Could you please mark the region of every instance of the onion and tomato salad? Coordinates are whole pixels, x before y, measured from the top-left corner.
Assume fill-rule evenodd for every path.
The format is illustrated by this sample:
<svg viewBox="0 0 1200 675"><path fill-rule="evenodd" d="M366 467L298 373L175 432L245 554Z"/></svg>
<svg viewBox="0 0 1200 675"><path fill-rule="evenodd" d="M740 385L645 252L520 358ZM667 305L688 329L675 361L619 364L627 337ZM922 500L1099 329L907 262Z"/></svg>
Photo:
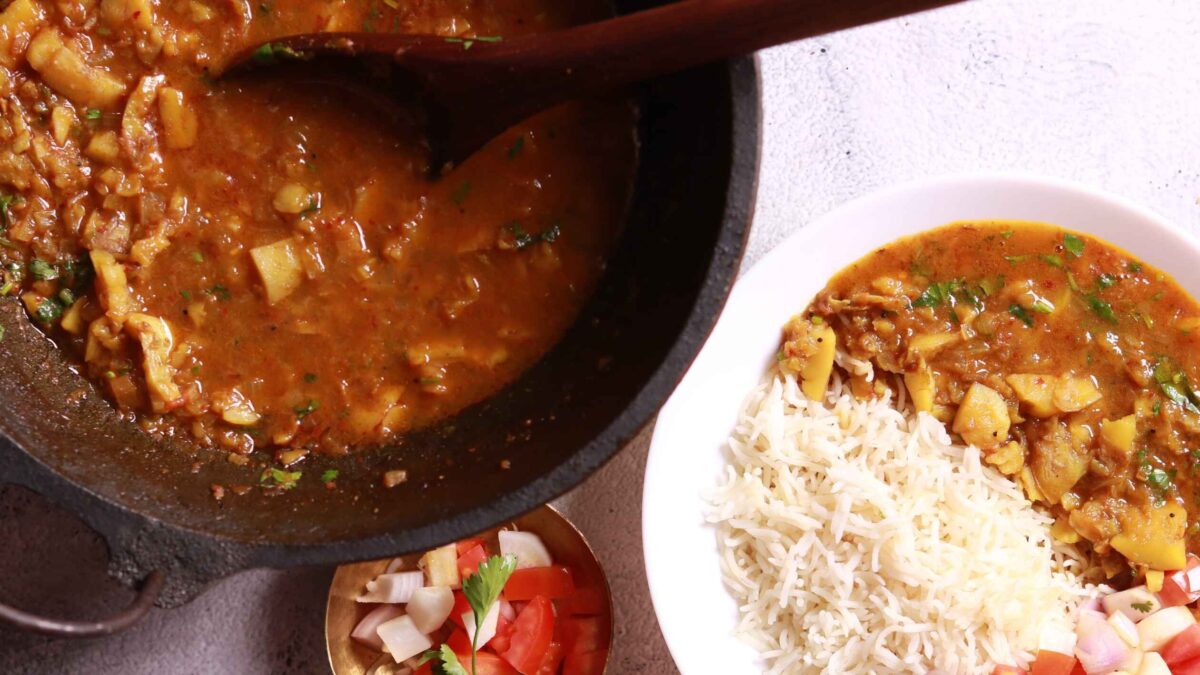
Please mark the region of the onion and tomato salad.
<svg viewBox="0 0 1200 675"><path fill-rule="evenodd" d="M1146 583L1102 596L1082 606L1079 611L1074 635L1044 635L1036 658L1028 671L1014 666L997 665L991 675L1200 675L1200 627L1193 612L1200 597L1200 557L1188 556L1185 569L1165 572L1151 570L1146 573Z"/></svg>
<svg viewBox="0 0 1200 675"><path fill-rule="evenodd" d="M557 564L540 538L531 532L500 530L492 541L474 537L430 551L421 558L417 569L405 570L399 557L365 587L357 602L375 605L354 628L351 637L365 647L387 654L401 668L392 672L431 675L442 673L473 675L600 675L605 670L608 654L610 620L606 595L599 587L576 584L576 575L569 566Z"/></svg>

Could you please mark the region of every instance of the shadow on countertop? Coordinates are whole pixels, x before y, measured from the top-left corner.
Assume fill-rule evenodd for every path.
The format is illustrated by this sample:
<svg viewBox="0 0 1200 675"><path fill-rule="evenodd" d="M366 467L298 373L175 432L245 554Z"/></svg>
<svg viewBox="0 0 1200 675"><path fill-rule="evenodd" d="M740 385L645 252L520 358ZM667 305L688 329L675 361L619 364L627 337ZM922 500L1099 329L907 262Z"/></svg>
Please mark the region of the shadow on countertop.
<svg viewBox="0 0 1200 675"><path fill-rule="evenodd" d="M333 572L332 568L283 570L252 570L221 581L192 603L174 610L155 610L138 625L114 637L92 640L65 640L29 635L0 627L0 673L10 674L169 675L329 673L322 634L325 598ZM102 540L72 515L30 491L12 485L0 487L0 598L18 607L56 617L83 619L100 617L129 604L133 594L106 576L107 550Z"/></svg>

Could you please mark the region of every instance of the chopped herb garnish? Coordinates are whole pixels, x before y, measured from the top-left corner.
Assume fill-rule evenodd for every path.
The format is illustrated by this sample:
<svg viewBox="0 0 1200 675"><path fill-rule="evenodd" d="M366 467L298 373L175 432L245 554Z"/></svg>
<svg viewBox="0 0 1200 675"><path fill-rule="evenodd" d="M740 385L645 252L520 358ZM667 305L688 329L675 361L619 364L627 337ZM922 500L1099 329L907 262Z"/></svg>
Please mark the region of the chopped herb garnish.
<svg viewBox="0 0 1200 675"><path fill-rule="evenodd" d="M940 306L951 298L957 282L952 281L931 284L912 304L915 307L932 308L936 308Z"/></svg>
<svg viewBox="0 0 1200 675"><path fill-rule="evenodd" d="M1079 237L1073 234L1068 233L1064 235L1064 247L1068 253L1077 258L1082 256L1085 249L1085 242Z"/></svg>
<svg viewBox="0 0 1200 675"><path fill-rule="evenodd" d="M252 57L257 63L268 65L284 60L305 60L307 56L282 43L276 42L272 42L264 44L254 51Z"/></svg>
<svg viewBox="0 0 1200 675"><path fill-rule="evenodd" d="M479 564L478 571L462 582L462 591L473 613L476 627L482 627L485 619L509 578L517 568L517 557L510 554L503 556L493 556ZM472 642L472 672L477 672L475 665L475 655L479 633L483 631L475 630Z"/></svg>
<svg viewBox="0 0 1200 675"><path fill-rule="evenodd" d="M306 383L312 383L317 381L318 377L315 373L307 373L302 377Z"/></svg>
<svg viewBox="0 0 1200 675"><path fill-rule="evenodd" d="M1158 415L1161 413L1162 405L1162 401L1155 401L1152 407L1152 412L1154 415Z"/></svg>
<svg viewBox="0 0 1200 675"><path fill-rule="evenodd" d="M1010 229L1011 230L1006 230L1002 232L1001 233L1001 237L1005 239L1009 239L1010 238L1014 235L1014 231Z"/></svg>
<svg viewBox="0 0 1200 675"><path fill-rule="evenodd" d="M304 218L320 209L320 202L316 195L310 196L308 205L299 213L300 217Z"/></svg>
<svg viewBox="0 0 1200 675"><path fill-rule="evenodd" d="M1154 377L1164 395L1173 402L1194 413L1200 414L1200 397L1194 389L1189 379L1176 365L1172 360L1166 357L1162 357L1157 360L1154 372Z"/></svg>
<svg viewBox="0 0 1200 675"><path fill-rule="evenodd" d="M437 650L430 650L423 655L420 663L432 661L432 670L435 675L470 675L459 660L457 655L448 644L444 644Z"/></svg>
<svg viewBox="0 0 1200 675"><path fill-rule="evenodd" d="M59 302L65 307L71 306L76 300L75 293L69 288L62 288L56 296Z"/></svg>
<svg viewBox="0 0 1200 675"><path fill-rule="evenodd" d="M220 284L216 284L212 288L205 291L205 293L220 301L227 301L231 299L231 294L227 287Z"/></svg>
<svg viewBox="0 0 1200 675"><path fill-rule="evenodd" d="M1039 256L1039 259L1051 266L1060 269L1064 267L1064 261L1060 256L1053 254L1044 254Z"/></svg>
<svg viewBox="0 0 1200 675"><path fill-rule="evenodd" d="M1054 306L1048 301L1039 297L1033 302L1032 309L1038 313L1049 314L1054 311Z"/></svg>
<svg viewBox="0 0 1200 675"><path fill-rule="evenodd" d="M548 243L552 243L557 240L561 233L561 229L559 224L555 223L542 232L540 236L541 240Z"/></svg>
<svg viewBox="0 0 1200 675"><path fill-rule="evenodd" d="M319 408L319 402L314 399L310 399L306 405L293 407L293 409L298 419L303 419L315 411Z"/></svg>
<svg viewBox="0 0 1200 675"><path fill-rule="evenodd" d="M203 254L199 251L191 251L190 257L192 261L199 264L204 262L204 258Z"/></svg>
<svg viewBox="0 0 1200 675"><path fill-rule="evenodd" d="M53 298L45 298L38 306L35 312L35 317L40 321L47 324L51 323L61 317L64 308L60 302Z"/></svg>
<svg viewBox="0 0 1200 675"><path fill-rule="evenodd" d="M1153 605L1148 601L1144 602L1131 603L1130 607L1144 614L1149 614L1153 609Z"/></svg>
<svg viewBox="0 0 1200 675"><path fill-rule="evenodd" d="M339 471L335 469L328 469L323 472L320 477L321 482L325 483L329 483L335 481L339 475Z"/></svg>
<svg viewBox="0 0 1200 675"><path fill-rule="evenodd" d="M525 134L520 134L515 140L508 150L507 155L508 159L512 160L516 158L523 148L525 143Z"/></svg>
<svg viewBox="0 0 1200 675"><path fill-rule="evenodd" d="M470 181L465 181L459 185L450 196L452 202L457 206L462 206L462 205L468 197L472 187Z"/></svg>
<svg viewBox="0 0 1200 675"><path fill-rule="evenodd" d="M1079 285L1073 274L1068 270L1067 275L1068 284L1072 291L1078 293L1082 293L1081 287Z"/></svg>
<svg viewBox="0 0 1200 675"><path fill-rule="evenodd" d="M1134 261L1127 261L1126 266L1127 270L1132 273L1137 274L1143 272L1143 266L1140 262Z"/></svg>
<svg viewBox="0 0 1200 675"><path fill-rule="evenodd" d="M16 195L6 195L0 194L0 223L6 231L11 224L9 209L10 206L19 199Z"/></svg>
<svg viewBox="0 0 1200 675"><path fill-rule="evenodd" d="M57 268L48 262L38 259L32 259L28 265L28 270L31 275L35 279L44 281L56 279L60 276Z"/></svg>
<svg viewBox="0 0 1200 675"><path fill-rule="evenodd" d="M1151 300L1155 302L1161 301L1165 297L1165 293L1162 291L1157 291L1152 297L1151 295Z"/></svg>
<svg viewBox="0 0 1200 675"><path fill-rule="evenodd" d="M187 290L181 290L180 292L181 296L185 302L191 302L191 293Z"/></svg>
<svg viewBox="0 0 1200 675"><path fill-rule="evenodd" d="M1147 484L1154 490L1161 493L1166 491L1173 485L1174 471L1169 471L1154 467L1148 473L1146 479Z"/></svg>
<svg viewBox="0 0 1200 675"><path fill-rule="evenodd" d="M1088 295L1085 299L1092 311L1104 320L1112 324L1117 324L1118 320L1110 303L1103 300L1094 295Z"/></svg>
<svg viewBox="0 0 1200 675"><path fill-rule="evenodd" d="M1013 255L1011 256L1004 256L1004 260L1014 265L1027 260L1031 257L1028 255Z"/></svg>
<svg viewBox="0 0 1200 675"><path fill-rule="evenodd" d="M96 121L101 119L102 115L101 110L92 108L87 110L85 114L85 118L90 121Z"/></svg>
<svg viewBox="0 0 1200 675"><path fill-rule="evenodd" d="M1097 286L1102 290L1110 288L1118 282L1118 278L1114 275L1106 273L1101 273L1097 279Z"/></svg>
<svg viewBox="0 0 1200 675"><path fill-rule="evenodd" d="M443 378L439 377L423 377L418 381L423 385L435 385L443 383Z"/></svg>
<svg viewBox="0 0 1200 675"><path fill-rule="evenodd" d="M1025 308L1018 304L1010 304L1009 313L1023 322L1028 327L1032 327L1034 324L1034 319Z"/></svg>
<svg viewBox="0 0 1200 675"><path fill-rule="evenodd" d="M302 472L298 471L292 472L277 468L266 468L260 476L260 483L263 487L272 488L277 487L286 490L294 489L302 476Z"/></svg>

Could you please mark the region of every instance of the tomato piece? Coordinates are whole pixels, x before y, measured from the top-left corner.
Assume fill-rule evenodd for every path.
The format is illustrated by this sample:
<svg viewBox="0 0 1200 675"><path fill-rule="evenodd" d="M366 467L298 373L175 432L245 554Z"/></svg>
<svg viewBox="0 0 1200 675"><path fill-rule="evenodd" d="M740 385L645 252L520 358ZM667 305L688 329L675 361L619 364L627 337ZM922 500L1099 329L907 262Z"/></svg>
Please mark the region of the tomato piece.
<svg viewBox="0 0 1200 675"><path fill-rule="evenodd" d="M1173 675L1200 675L1200 659L1169 666L1172 674Z"/></svg>
<svg viewBox="0 0 1200 675"><path fill-rule="evenodd" d="M1189 554L1186 569L1171 573L1164 579L1163 586L1158 595L1165 607L1185 605L1200 599L1200 558Z"/></svg>
<svg viewBox="0 0 1200 675"><path fill-rule="evenodd" d="M510 577L504 588L505 597L511 602L530 600L536 596L541 596L548 599L564 599L572 596L575 590L571 574L568 568L561 566L518 569Z"/></svg>
<svg viewBox="0 0 1200 675"><path fill-rule="evenodd" d="M445 642L455 653L465 653L469 654L471 651L471 642L464 628L455 628L449 637Z"/></svg>
<svg viewBox="0 0 1200 675"><path fill-rule="evenodd" d="M1082 665L1082 663L1076 660L1074 666L1071 671L1070 675L1088 675L1087 671L1086 671Z"/></svg>
<svg viewBox="0 0 1200 675"><path fill-rule="evenodd" d="M564 621L563 639L567 654L578 654L608 649L609 643L608 626L597 617L588 617L584 618L571 618Z"/></svg>
<svg viewBox="0 0 1200 675"><path fill-rule="evenodd" d="M456 555L460 556L477 546L484 546L484 539L477 537L470 537L472 538L465 539L456 543Z"/></svg>
<svg viewBox="0 0 1200 675"><path fill-rule="evenodd" d="M565 656L565 652L561 643L552 641L549 646L535 675L559 675L559 669Z"/></svg>
<svg viewBox="0 0 1200 675"><path fill-rule="evenodd" d="M479 544L460 555L457 560L457 567L463 580L476 573L480 564L485 561L488 557L487 553L482 544Z"/></svg>
<svg viewBox="0 0 1200 675"><path fill-rule="evenodd" d="M1065 655L1060 653L1046 650L1039 650L1031 669L1031 675L1071 675L1077 660L1072 656Z"/></svg>
<svg viewBox="0 0 1200 675"><path fill-rule="evenodd" d="M1028 675L1024 669L1009 665L996 665L992 671L992 675Z"/></svg>
<svg viewBox="0 0 1200 675"><path fill-rule="evenodd" d="M449 620L458 626L465 629L465 624L461 615L472 611L469 603L461 591L454 591L455 602L452 608Z"/></svg>
<svg viewBox="0 0 1200 675"><path fill-rule="evenodd" d="M509 648L502 653L504 659L521 673L534 673L541 664L553 637L555 620L553 606L549 600L541 596L535 596L517 616L513 624Z"/></svg>
<svg viewBox="0 0 1200 675"><path fill-rule="evenodd" d="M1181 665L1190 661L1200 660L1200 625L1192 624L1169 641L1160 651L1162 657L1173 672Z"/></svg>
<svg viewBox="0 0 1200 675"><path fill-rule="evenodd" d="M512 631L512 622L500 615L497 620L497 627L495 636L489 641L488 646L498 653L502 653L509 648Z"/></svg>
<svg viewBox="0 0 1200 675"><path fill-rule="evenodd" d="M413 673L413 675L433 675L432 666L432 661L428 661L423 664L419 666Z"/></svg>
<svg viewBox="0 0 1200 675"><path fill-rule="evenodd" d="M574 615L595 615L602 614L606 611L607 601L600 589L593 587L575 589L575 593L563 602L564 613Z"/></svg>
<svg viewBox="0 0 1200 675"><path fill-rule="evenodd" d="M568 655L563 666L562 675L602 675L608 659L607 649Z"/></svg>
<svg viewBox="0 0 1200 675"><path fill-rule="evenodd" d="M521 675L513 667L497 655L484 651L478 651L475 657L475 675ZM466 652L455 651L461 664L467 672L471 673L471 656L469 648Z"/></svg>

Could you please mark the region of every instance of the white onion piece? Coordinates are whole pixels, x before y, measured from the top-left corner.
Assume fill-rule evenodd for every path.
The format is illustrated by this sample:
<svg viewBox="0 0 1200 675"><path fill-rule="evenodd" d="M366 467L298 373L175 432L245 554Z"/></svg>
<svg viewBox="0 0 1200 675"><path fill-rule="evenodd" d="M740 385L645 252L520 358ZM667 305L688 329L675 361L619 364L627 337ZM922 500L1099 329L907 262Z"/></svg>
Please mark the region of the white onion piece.
<svg viewBox="0 0 1200 675"><path fill-rule="evenodd" d="M1129 646L1135 648L1140 647L1140 640L1135 623L1124 614L1119 612L1108 617L1107 622L1114 630L1119 637Z"/></svg>
<svg viewBox="0 0 1200 675"><path fill-rule="evenodd" d="M1135 622L1139 621L1162 608L1162 604L1157 595L1149 591L1143 584L1132 588L1105 596L1102 601L1106 612L1110 614L1121 612ZM1132 607L1137 604L1139 608ZM1148 607L1148 611L1142 611Z"/></svg>
<svg viewBox="0 0 1200 675"><path fill-rule="evenodd" d="M392 559L388 564L384 572L384 573L388 574L396 572L400 570L403 566L404 562L402 558L397 557Z"/></svg>
<svg viewBox="0 0 1200 675"><path fill-rule="evenodd" d="M1039 642L1038 649L1068 655L1073 653L1076 643L1077 636L1074 631L1070 631L1052 626L1046 626L1042 631L1039 637Z"/></svg>
<svg viewBox="0 0 1200 675"><path fill-rule="evenodd" d="M409 602L413 592L420 588L424 585L424 574L418 571L382 574L366 584L366 592L356 598L357 602L364 603L380 603L403 604Z"/></svg>
<svg viewBox="0 0 1200 675"><path fill-rule="evenodd" d="M1196 622L1188 607L1184 606L1178 606L1163 609L1150 615L1137 624L1141 649L1147 652L1158 651L1177 635Z"/></svg>
<svg viewBox="0 0 1200 675"><path fill-rule="evenodd" d="M1128 656L1129 648L1101 613L1087 610L1081 612L1077 628L1078 638L1074 652L1085 672L1092 674L1113 672Z"/></svg>
<svg viewBox="0 0 1200 675"><path fill-rule="evenodd" d="M377 651L383 651L383 643L377 632L377 628L382 624L401 615L404 611L397 605L381 605L370 612L360 621L350 635L353 639Z"/></svg>
<svg viewBox="0 0 1200 675"><path fill-rule="evenodd" d="M495 635L497 630L499 614L499 605L494 603L485 616L479 632L478 642L475 642L475 618L473 612L467 612L462 615L462 618L468 639L474 642L476 648L481 648L487 644Z"/></svg>
<svg viewBox="0 0 1200 675"><path fill-rule="evenodd" d="M1145 653L1136 675L1172 675L1171 671L1160 654L1153 652Z"/></svg>
<svg viewBox="0 0 1200 675"><path fill-rule="evenodd" d="M1130 674L1137 673L1144 657L1144 653L1141 649L1133 648L1130 651L1126 659L1119 667L1119 672L1123 671Z"/></svg>
<svg viewBox="0 0 1200 675"><path fill-rule="evenodd" d="M433 646L432 642L429 637L418 630L410 617L406 615L387 621L378 627L377 632L388 651L396 662L400 663L410 658L421 654Z"/></svg>
<svg viewBox="0 0 1200 675"><path fill-rule="evenodd" d="M431 633L444 624L451 614L454 603L453 592L447 587L441 586L422 587L414 591L407 605L406 610L416 626L423 633Z"/></svg>
<svg viewBox="0 0 1200 675"><path fill-rule="evenodd" d="M503 598L500 598L497 603L499 607L499 614L507 621L511 622L515 620L517 613L511 604Z"/></svg>
<svg viewBox="0 0 1200 675"><path fill-rule="evenodd" d="M1095 611L1100 612L1104 611L1100 596L1095 596L1080 604L1077 611L1079 612L1086 611Z"/></svg>
<svg viewBox="0 0 1200 675"><path fill-rule="evenodd" d="M511 554L516 556L518 569L550 566L553 562L550 554L540 538L535 534L527 532L501 530L498 534L499 546L502 554L507 555Z"/></svg>

